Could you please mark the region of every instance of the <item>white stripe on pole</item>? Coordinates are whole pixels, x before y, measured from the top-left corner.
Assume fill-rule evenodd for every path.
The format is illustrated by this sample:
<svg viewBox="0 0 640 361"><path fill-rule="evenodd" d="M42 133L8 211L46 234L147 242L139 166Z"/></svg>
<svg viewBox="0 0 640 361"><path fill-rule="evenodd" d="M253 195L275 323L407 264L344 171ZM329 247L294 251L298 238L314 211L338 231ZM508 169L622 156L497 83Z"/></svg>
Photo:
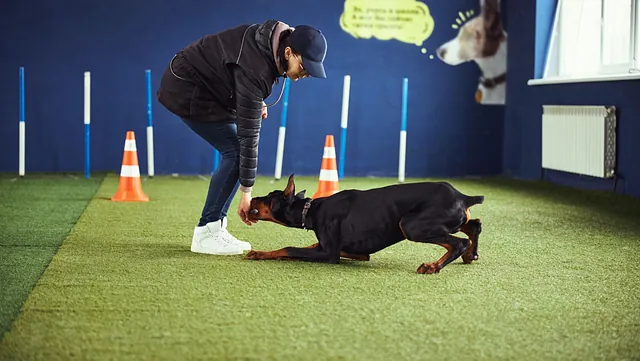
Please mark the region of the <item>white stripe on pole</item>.
<svg viewBox="0 0 640 361"><path fill-rule="evenodd" d="M140 177L139 166L135 165L122 165L121 167L121 171L120 176L125 177Z"/></svg>
<svg viewBox="0 0 640 361"><path fill-rule="evenodd" d="M19 176L25 176L25 139L26 135L25 118L25 94L24 71L24 67L20 67L19 70Z"/></svg>
<svg viewBox="0 0 640 361"><path fill-rule="evenodd" d="M87 179L90 178L90 113L90 72L85 70L84 75L84 124L85 136L84 134L85 142L85 176Z"/></svg>
<svg viewBox="0 0 640 361"><path fill-rule="evenodd" d="M154 160L153 137L153 124L152 111L152 107L151 80L151 69L145 70L146 85L147 91L146 90L147 110L147 158L148 162L147 166L148 170L148 176L153 178L154 174Z"/></svg>
<svg viewBox="0 0 640 361"><path fill-rule="evenodd" d="M154 175L154 162L153 141L153 127L148 125L147 130L147 145L148 167L148 175L151 177L155 176ZM134 141L134 145L135 147L135 143Z"/></svg>
<svg viewBox="0 0 640 361"><path fill-rule="evenodd" d="M341 124L341 128L347 128L348 118L349 103L350 91L350 78L349 74L344 76L343 95L342 103Z"/></svg>
<svg viewBox="0 0 640 361"><path fill-rule="evenodd" d="M339 177L341 180L344 176L344 168L346 149L346 139L348 123L349 98L350 96L350 75L345 75L344 78L342 103L341 124L340 154L340 158L338 162L339 170Z"/></svg>
<svg viewBox="0 0 640 361"><path fill-rule="evenodd" d="M404 78L402 85L402 111L401 124L400 139L399 162L399 170L398 179L400 183L404 182L405 178L406 145L407 134L406 130L407 126L407 118L408 96L408 78Z"/></svg>
<svg viewBox="0 0 640 361"><path fill-rule="evenodd" d="M407 132L404 130L400 132L400 140L399 163L399 182L404 182L405 180L405 168L406 152L406 148Z"/></svg>
<svg viewBox="0 0 640 361"><path fill-rule="evenodd" d="M20 139L19 146L19 175L24 177L25 173L25 139L26 135L25 128L25 122L20 120L19 125L19 141Z"/></svg>
<svg viewBox="0 0 640 361"><path fill-rule="evenodd" d="M283 156L285 141L286 127L280 125L279 132L277 148L276 165L275 179L280 179L282 174L282 170Z"/></svg>
<svg viewBox="0 0 640 361"><path fill-rule="evenodd" d="M321 169L320 173L319 180L324 181L338 181L338 173L336 169L331 170Z"/></svg>
<svg viewBox="0 0 640 361"><path fill-rule="evenodd" d="M90 124L90 72L86 71L84 74L84 124Z"/></svg>
<svg viewBox="0 0 640 361"><path fill-rule="evenodd" d="M328 158L335 159L336 157L335 148L333 147L325 147L324 149L323 158Z"/></svg>

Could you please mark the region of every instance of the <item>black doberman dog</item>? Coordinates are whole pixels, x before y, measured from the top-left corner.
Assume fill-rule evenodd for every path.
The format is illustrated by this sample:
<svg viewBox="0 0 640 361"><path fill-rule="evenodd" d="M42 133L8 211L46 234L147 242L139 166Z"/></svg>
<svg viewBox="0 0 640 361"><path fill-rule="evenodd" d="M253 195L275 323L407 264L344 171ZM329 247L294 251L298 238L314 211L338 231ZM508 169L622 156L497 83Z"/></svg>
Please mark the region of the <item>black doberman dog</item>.
<svg viewBox="0 0 640 361"><path fill-rule="evenodd" d="M306 248L290 247L268 252L250 251L244 258L254 260L264 260L271 259L339 263L341 257L358 260L369 260L370 255L406 239L417 242L438 244L448 251L437 262L421 264L416 272L422 274L437 273L448 264L461 256L466 264L478 259L478 240L481 229L481 219L470 219L469 207L484 202L484 196L468 196L461 193L447 182L428 182L396 184L368 190L343 190L331 196L316 199L306 198L304 190L296 194L293 173L284 191L276 190L265 196L252 198L250 206L249 220L256 222L261 220L274 222L283 226L311 230L315 232L318 242ZM469 238L462 238L452 235L458 232L466 234Z"/></svg>

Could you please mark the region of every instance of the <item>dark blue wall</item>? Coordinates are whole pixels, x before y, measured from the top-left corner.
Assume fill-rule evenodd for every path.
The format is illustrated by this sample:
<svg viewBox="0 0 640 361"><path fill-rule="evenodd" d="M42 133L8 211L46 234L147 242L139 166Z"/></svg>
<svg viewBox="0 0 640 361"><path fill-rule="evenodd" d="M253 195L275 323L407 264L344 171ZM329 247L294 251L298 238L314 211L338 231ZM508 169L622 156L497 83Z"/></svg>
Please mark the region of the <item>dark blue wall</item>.
<svg viewBox="0 0 640 361"><path fill-rule="evenodd" d="M393 40L387 41L355 39L340 28L339 20L345 1L241 1L237 3L198 0L172 1L115 0L105 3L74 0L3 1L0 7L0 120L0 171L18 172L18 68L24 65L26 72L27 171L83 171L83 71L91 71L92 89L91 161L93 170L119 170L126 130L135 130L141 171L146 174L146 126L145 69L152 69L154 94L162 71L175 52L198 37L242 23L261 22L269 18L278 18L292 25L307 23L320 27L328 38L329 48L326 64L329 80L308 79L292 84L288 116L288 129L283 172L315 175L319 172L325 135L334 134L339 145L343 75L351 74L352 84L346 166L346 176L397 176L402 78L409 77L407 176L446 176L492 174L501 173L502 161L504 106L478 106L473 99L479 72L474 62L451 68L436 58L430 59L436 48L458 32L451 27L460 11L473 10L479 14L478 0L428 1L436 25L433 34L425 43L426 55L420 52L420 47ZM156 173L210 173L212 166L212 150L175 117L160 106L153 98ZM281 103L270 109L270 116L263 124L260 146L259 173L273 175ZM514 96L519 98L521 85L513 85ZM280 91L277 86L268 102L273 101ZM513 24L521 28L533 22L527 17L525 24ZM533 32L515 37L531 39ZM527 77L522 71L519 80Z"/></svg>
<svg viewBox="0 0 640 361"><path fill-rule="evenodd" d="M508 7L509 29L509 48L508 61L509 77L505 115L504 142L504 169L506 173L518 178L533 179L544 179L568 185L587 188L610 190L615 188L616 192L640 197L640 166L637 158L640 153L640 143L637 143L640 132L640 103L637 98L640 93L640 81L601 82L530 86L526 82L534 77L535 66L536 0L518 0L517 5L513 4ZM578 105L615 105L618 110L618 168L617 172L620 177L617 181L578 176L556 172L543 172L541 168L541 113L543 104ZM543 21L542 26L546 26L547 21Z"/></svg>

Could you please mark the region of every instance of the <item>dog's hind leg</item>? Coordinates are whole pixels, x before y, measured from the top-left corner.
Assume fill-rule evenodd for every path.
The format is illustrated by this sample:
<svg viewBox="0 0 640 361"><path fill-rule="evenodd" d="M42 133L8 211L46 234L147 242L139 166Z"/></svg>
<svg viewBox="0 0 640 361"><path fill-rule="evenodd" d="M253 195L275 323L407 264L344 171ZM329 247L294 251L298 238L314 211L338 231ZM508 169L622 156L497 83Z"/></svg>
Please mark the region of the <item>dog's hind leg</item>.
<svg viewBox="0 0 640 361"><path fill-rule="evenodd" d="M475 260L478 260L478 246L479 236L482 231L482 224L480 219L471 219L465 224L461 227L460 231L467 235L469 238L471 243L466 252L462 255L463 263L468 264Z"/></svg>
<svg viewBox="0 0 640 361"><path fill-rule="evenodd" d="M440 259L432 263L424 263L417 268L417 273L424 274L428 274L439 273L440 270L463 254L469 246L469 239L461 238L450 235L445 235L426 239L420 242L437 244L445 248L447 251Z"/></svg>
<svg viewBox="0 0 640 361"><path fill-rule="evenodd" d="M437 244L445 248L447 251L440 259L432 263L424 263L417 268L417 273L424 274L430 274L437 273L447 265L462 255L470 245L469 239L452 236L449 229L443 224L447 223L439 219L433 219L431 212L416 212L405 215L400 222L400 227L407 240L416 242Z"/></svg>
<svg viewBox="0 0 640 361"><path fill-rule="evenodd" d="M449 235L425 240L425 242L437 244L445 248L447 251L440 259L432 263L424 263L417 268L417 273L424 274L430 274L439 273L440 270L463 254L469 246L469 240L467 239Z"/></svg>

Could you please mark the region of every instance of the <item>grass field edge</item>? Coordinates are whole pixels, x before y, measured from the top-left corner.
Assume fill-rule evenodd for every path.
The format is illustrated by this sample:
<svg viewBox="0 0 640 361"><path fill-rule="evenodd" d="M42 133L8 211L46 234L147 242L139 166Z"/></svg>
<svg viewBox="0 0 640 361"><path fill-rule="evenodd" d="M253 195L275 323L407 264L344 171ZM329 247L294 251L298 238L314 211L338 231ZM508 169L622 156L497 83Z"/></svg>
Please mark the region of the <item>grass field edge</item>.
<svg viewBox="0 0 640 361"><path fill-rule="evenodd" d="M0 344L2 343L7 334L8 334L12 331L15 321L19 318L22 313L23 308L31 293L38 283L50 265L59 250L65 241L72 233L76 227L79 221L91 203L95 198L107 177L108 177L108 173L102 173L99 177L92 195L87 199L86 203L82 209L77 215L73 221L73 225L69 227L68 231L61 236L58 242L53 245L45 247L53 249L53 251L51 255L42 267L38 273L36 280L30 286L26 295L21 301L18 307L18 311L13 318L12 318L7 322L6 327L0 327Z"/></svg>

